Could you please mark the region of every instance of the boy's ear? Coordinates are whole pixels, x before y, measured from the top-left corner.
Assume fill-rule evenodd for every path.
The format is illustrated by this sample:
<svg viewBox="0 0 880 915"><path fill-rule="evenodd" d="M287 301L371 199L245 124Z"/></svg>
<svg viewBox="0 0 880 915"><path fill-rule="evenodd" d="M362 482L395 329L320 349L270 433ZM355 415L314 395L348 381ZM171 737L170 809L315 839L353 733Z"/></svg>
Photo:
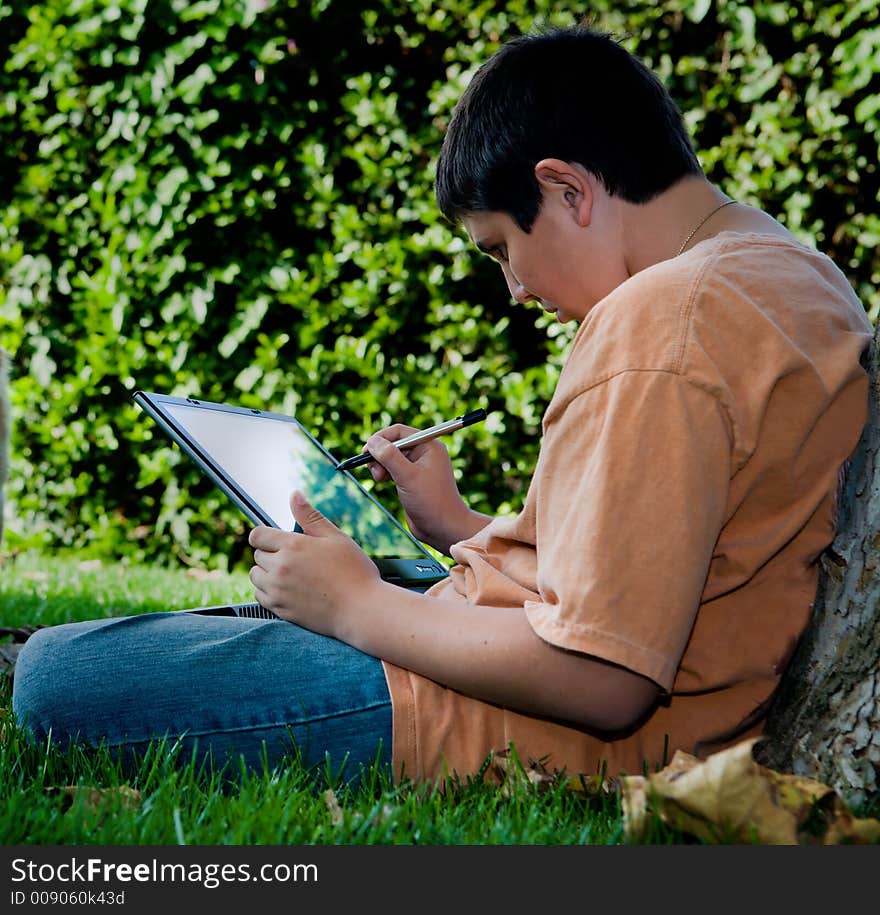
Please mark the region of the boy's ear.
<svg viewBox="0 0 880 915"><path fill-rule="evenodd" d="M557 199L567 210L580 226L586 226L590 224L593 201L595 178L581 165L556 158L547 158L539 161L535 166L534 173L545 199Z"/></svg>

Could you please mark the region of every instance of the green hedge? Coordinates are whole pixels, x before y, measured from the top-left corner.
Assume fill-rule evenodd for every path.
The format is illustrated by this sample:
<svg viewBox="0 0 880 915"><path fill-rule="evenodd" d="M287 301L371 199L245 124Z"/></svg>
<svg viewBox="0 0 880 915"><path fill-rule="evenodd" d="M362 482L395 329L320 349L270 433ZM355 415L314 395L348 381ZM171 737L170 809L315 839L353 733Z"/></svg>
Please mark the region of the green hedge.
<svg viewBox="0 0 880 915"><path fill-rule="evenodd" d="M0 344L13 355L14 434L5 551L71 546L97 554L226 566L247 562L247 523L130 402L136 387L293 412L339 456L355 452L372 429L397 421L428 424L482 404L493 412L488 422L448 441L463 490L478 510L518 509L536 456L541 418L573 328L556 326L535 309L512 307L499 273L438 215L432 196L433 163L451 107L473 71L504 39L546 22L568 24L588 13L656 67L686 111L707 173L735 198L762 205L799 235L837 258L875 320L879 310L878 142L880 135L880 22L877 2L597 2L418 0L319 0L283 3L206 0L51 0L31 6L0 4L0 39L6 46L0 80ZM566 87L587 94L602 87Z"/></svg>

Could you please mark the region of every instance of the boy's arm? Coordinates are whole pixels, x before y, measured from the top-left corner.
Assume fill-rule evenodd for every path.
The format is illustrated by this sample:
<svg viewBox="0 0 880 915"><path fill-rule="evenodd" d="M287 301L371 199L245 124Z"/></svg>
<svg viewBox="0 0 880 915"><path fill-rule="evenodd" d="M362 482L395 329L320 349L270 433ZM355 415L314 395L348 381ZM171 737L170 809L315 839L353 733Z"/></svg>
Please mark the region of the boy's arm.
<svg viewBox="0 0 880 915"><path fill-rule="evenodd" d="M526 713L550 717L601 730L617 730L632 724L655 702L659 689L655 683L622 667L554 646L535 635L523 608L486 607L419 594L384 582L367 555L303 499L294 496L291 509L305 536L265 527L255 528L249 535L256 565L251 571L256 600L282 617L311 630L342 640L365 652L422 675L461 692Z"/></svg>
<svg viewBox="0 0 880 915"><path fill-rule="evenodd" d="M633 725L656 702L661 690L656 683L625 668L594 657L556 647L535 634L522 608L485 607L413 593L381 581L358 594L338 637L364 651L468 695L524 713L556 719L611 733Z"/></svg>

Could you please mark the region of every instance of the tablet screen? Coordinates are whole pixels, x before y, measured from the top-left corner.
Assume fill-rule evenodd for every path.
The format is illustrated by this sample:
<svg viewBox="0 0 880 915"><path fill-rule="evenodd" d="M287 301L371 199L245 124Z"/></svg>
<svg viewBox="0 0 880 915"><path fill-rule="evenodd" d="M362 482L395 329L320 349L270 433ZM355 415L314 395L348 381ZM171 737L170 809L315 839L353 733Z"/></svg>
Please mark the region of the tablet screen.
<svg viewBox="0 0 880 915"><path fill-rule="evenodd" d="M333 461L296 421L287 418L243 411L239 412L165 402L163 408L167 413L245 495L280 529L293 531L295 522L288 502L294 489L300 489L313 506L352 538L373 558L424 558L426 554L386 510L379 505L348 473L337 471Z"/></svg>

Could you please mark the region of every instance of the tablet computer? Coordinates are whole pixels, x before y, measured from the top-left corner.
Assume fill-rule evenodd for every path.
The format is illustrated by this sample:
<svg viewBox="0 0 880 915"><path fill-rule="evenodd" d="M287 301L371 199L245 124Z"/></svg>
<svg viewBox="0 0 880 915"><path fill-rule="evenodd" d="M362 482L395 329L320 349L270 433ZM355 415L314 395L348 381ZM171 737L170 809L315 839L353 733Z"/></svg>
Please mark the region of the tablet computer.
<svg viewBox="0 0 880 915"><path fill-rule="evenodd" d="M132 398L237 506L252 523L299 532L288 502L294 489L300 489L315 508L358 543L376 565L385 580L404 586L427 586L448 576L448 571L349 472L336 470L338 462L293 416L240 406L137 390Z"/></svg>

